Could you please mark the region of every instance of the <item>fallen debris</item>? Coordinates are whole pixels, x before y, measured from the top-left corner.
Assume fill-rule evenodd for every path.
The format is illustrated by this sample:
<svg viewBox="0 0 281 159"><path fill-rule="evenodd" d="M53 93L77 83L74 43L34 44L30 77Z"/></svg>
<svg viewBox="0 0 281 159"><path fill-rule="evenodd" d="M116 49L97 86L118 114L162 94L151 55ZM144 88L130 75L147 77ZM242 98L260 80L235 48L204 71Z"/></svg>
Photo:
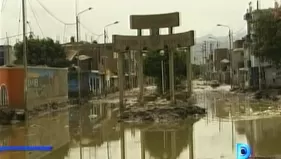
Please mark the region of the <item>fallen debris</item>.
<svg viewBox="0 0 281 159"><path fill-rule="evenodd" d="M200 115L204 115L207 111L205 109L197 106L162 106L160 107L142 107L144 108L131 107L127 108L119 117L119 121L122 122L171 122L183 120L187 118L188 117Z"/></svg>

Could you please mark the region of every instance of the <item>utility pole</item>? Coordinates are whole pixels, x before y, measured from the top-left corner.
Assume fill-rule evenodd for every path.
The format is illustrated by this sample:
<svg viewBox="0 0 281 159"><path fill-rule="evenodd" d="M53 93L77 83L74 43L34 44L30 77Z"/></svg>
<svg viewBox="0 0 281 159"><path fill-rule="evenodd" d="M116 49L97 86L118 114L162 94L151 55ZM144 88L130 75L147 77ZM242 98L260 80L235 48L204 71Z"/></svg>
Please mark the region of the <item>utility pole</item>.
<svg viewBox="0 0 281 159"><path fill-rule="evenodd" d="M203 70L204 74L203 72L204 82L206 79L206 71L207 71L206 67L207 69L206 65L206 61L207 47L207 41L204 41L203 46L203 53L202 51L203 57Z"/></svg>
<svg viewBox="0 0 281 159"><path fill-rule="evenodd" d="M27 62L27 46L26 29L26 5L25 0L22 0L22 9L23 25L23 57L24 74L24 102L25 114L26 126L29 127L28 117L29 119L29 117L27 105L27 96L28 90L27 81L28 77ZM25 141L28 146L28 142L29 144L27 137L25 137ZM27 156L25 157L28 158ZM25 154L27 155L27 153Z"/></svg>
<svg viewBox="0 0 281 159"><path fill-rule="evenodd" d="M232 32L229 28L229 54L230 68L230 78L231 90L233 87L233 78L232 75L233 77L232 64L233 64L232 59Z"/></svg>
<svg viewBox="0 0 281 159"><path fill-rule="evenodd" d="M7 50L7 54L5 55L4 54L4 58L6 56L8 56L5 58L9 60L5 60L4 63L8 64L6 63L10 64L10 51L9 40L8 33L6 32L7 46L8 46ZM6 61L6 62L5 63L5 61Z"/></svg>
<svg viewBox="0 0 281 159"><path fill-rule="evenodd" d="M26 110L25 114L26 112L26 119L28 118L27 113L27 92L28 94L27 89L28 89L27 86L27 81L28 77L27 72L28 74L27 65L28 67L27 60L27 46L26 29L26 5L25 0L22 0L22 8L23 24L23 57L24 73L24 105Z"/></svg>
<svg viewBox="0 0 281 159"><path fill-rule="evenodd" d="M78 49L77 53L76 58L77 56L76 60L77 58L77 70L78 68L77 73L78 80L77 78L78 86L78 99L80 104L81 100L80 102L81 99L81 90L80 83L81 85L80 81L81 82L80 80L81 76L80 78L81 74L80 76L81 71L80 64L80 53ZM76 34L77 42L77 46L79 46L79 18L77 13L76 18Z"/></svg>

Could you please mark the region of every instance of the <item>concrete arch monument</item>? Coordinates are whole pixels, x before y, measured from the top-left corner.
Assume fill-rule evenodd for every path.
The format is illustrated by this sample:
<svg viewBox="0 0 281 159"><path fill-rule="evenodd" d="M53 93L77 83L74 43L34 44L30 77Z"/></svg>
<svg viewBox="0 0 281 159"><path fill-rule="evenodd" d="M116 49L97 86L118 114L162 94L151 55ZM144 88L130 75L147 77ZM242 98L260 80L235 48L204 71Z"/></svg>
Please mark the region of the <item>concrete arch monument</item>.
<svg viewBox="0 0 281 159"><path fill-rule="evenodd" d="M179 12L175 12L171 13L160 14L146 15L130 15L130 29L137 29L139 35L135 36L117 35L113 35L113 43L114 51L119 53L118 59L119 59L119 76L120 103L120 105L123 105L123 101L124 91L123 85L124 76L123 78L124 71L122 68L124 57L123 53L132 50L138 50L139 52L138 57L139 55L139 66L143 66L142 50L159 50L164 49L165 46L168 46L169 54L169 68L170 90L170 94L172 103L176 102L175 101L174 84L174 60L173 53L175 49L182 48L186 50L188 55L186 60L188 64L187 68L188 79L189 83L187 84L190 95L191 93L191 68L190 47L194 45L194 32L193 30L181 33L173 34L173 28L180 25ZM139 101L143 103L143 67L138 68L139 74L138 82L140 90L139 97ZM160 35L159 32L160 28L169 28L169 35ZM142 29L150 29L150 36L142 36Z"/></svg>

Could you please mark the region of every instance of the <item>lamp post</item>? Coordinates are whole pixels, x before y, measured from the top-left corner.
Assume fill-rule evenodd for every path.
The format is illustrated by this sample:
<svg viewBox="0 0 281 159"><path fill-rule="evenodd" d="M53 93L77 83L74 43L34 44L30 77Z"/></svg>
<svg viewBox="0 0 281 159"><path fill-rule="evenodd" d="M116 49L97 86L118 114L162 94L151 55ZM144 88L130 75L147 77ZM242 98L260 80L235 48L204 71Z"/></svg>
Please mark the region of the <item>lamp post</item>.
<svg viewBox="0 0 281 159"><path fill-rule="evenodd" d="M106 49L107 37L108 37L106 29L107 28L110 26L114 25L119 23L119 21L115 21L115 22L105 25L103 30L104 40L104 45L103 52L105 55ZM104 63L105 75L106 77L110 75L107 75L107 59L105 59ZM109 80L105 79L105 95L106 97L108 86L108 81Z"/></svg>
<svg viewBox="0 0 281 159"><path fill-rule="evenodd" d="M230 27L226 25L221 24L217 24L217 26L222 27L228 28L229 32L228 39L229 37L229 54L230 68L230 79L231 89L233 87L232 76L233 76L232 71L232 55L231 57L232 51L231 52L232 46L232 32Z"/></svg>
<svg viewBox="0 0 281 159"><path fill-rule="evenodd" d="M161 81L162 85L162 95L164 95L165 91L165 85L164 81L165 83L164 78L164 61L162 57L161 61L161 79L162 83ZM162 51L161 49L160 54L163 58L164 54L165 56L165 51L163 50Z"/></svg>
<svg viewBox="0 0 281 159"><path fill-rule="evenodd" d="M213 65L213 72L215 72L215 58L216 60L215 56L215 52L213 52L213 59L212 57ZM215 40L217 44L216 45L216 49L220 48L219 47L219 43L218 39L217 39L213 37L209 37L209 39Z"/></svg>
<svg viewBox="0 0 281 159"><path fill-rule="evenodd" d="M77 70L78 78L78 98L80 103L81 94L80 79L81 78L80 75L81 77L80 72L81 74L80 65L80 60L79 58L80 54L78 50L77 55L77 62L78 72ZM93 9L90 7L86 9L81 11L76 14L76 31L77 45L80 45L78 44L79 42L79 15L80 15L85 12Z"/></svg>

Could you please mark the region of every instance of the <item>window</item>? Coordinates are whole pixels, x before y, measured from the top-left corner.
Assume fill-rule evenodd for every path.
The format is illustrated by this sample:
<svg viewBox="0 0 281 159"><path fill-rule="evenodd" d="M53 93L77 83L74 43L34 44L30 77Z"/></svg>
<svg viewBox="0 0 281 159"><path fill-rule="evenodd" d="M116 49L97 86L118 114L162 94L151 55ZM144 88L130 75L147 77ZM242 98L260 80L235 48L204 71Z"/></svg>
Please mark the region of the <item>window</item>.
<svg viewBox="0 0 281 159"><path fill-rule="evenodd" d="M4 65L4 58L1 58L0 56L0 66Z"/></svg>

